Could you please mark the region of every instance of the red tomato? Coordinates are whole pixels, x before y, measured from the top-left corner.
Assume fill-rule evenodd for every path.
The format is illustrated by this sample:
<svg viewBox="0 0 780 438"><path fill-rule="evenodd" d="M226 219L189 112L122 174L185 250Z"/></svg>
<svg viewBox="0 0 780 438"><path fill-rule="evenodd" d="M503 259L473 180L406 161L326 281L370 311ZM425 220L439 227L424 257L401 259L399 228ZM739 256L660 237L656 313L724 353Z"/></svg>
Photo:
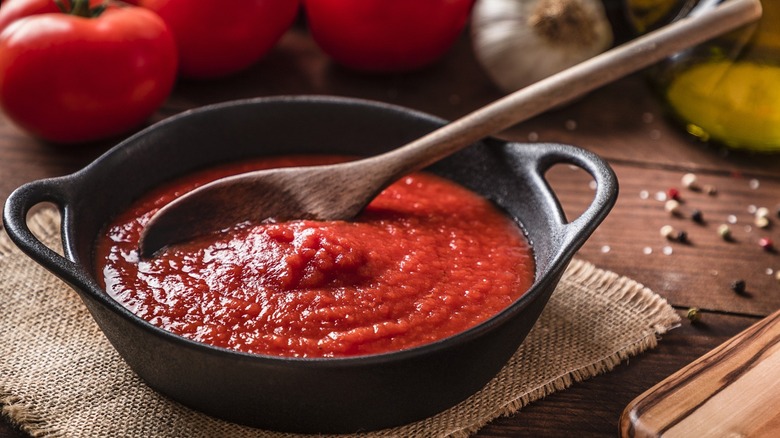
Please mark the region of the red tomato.
<svg viewBox="0 0 780 438"><path fill-rule="evenodd" d="M0 3L1 8L0 11L0 32L12 22L20 18L31 15L47 13L53 13L61 11L53 0L39 0L35 1L25 0L7 0Z"/></svg>
<svg viewBox="0 0 780 438"><path fill-rule="evenodd" d="M320 47L337 62L354 69L377 72L389 72L413 70L434 62L449 49L466 24L474 0L304 0L304 5L311 34Z"/></svg>
<svg viewBox="0 0 780 438"><path fill-rule="evenodd" d="M0 31L0 106L8 117L24 129L42 138L60 143L84 142L111 137L125 132L141 124L166 100L175 82L177 67L177 54L174 40L165 23L153 12L137 7L121 7L111 2L97 17L85 17L58 12L50 13L36 13L49 4L51 0L8 0L0 11L0 23L7 23ZM28 11L27 17L4 21L5 14L18 10ZM74 0L74 8L80 0Z"/></svg>
<svg viewBox="0 0 780 438"><path fill-rule="evenodd" d="M291 26L299 10L299 0L201 0L194 2L190 0L137 0L136 3L152 10L159 14L172 30L179 50L180 74L186 77L204 79L225 76L247 68L264 56L275 44L286 30Z"/></svg>

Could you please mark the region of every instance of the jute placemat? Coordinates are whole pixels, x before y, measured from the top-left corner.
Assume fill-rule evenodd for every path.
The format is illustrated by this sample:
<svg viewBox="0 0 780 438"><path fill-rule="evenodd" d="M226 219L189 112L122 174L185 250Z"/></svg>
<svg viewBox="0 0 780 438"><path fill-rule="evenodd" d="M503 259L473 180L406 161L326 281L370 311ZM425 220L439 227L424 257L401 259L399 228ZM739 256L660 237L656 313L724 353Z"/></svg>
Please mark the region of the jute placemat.
<svg viewBox="0 0 780 438"><path fill-rule="evenodd" d="M151 390L129 369L103 336L76 294L63 283L23 255L2 231L0 239L0 399L3 414L33 436L99 437L104 436L147 437L288 437L292 435L247 428L215 419L191 410L167 399ZM659 335L679 324L680 317L663 299L638 283L579 260L574 260L531 333L503 370L479 392L453 408L428 419L400 427L361 435L370 437L421 436L467 436L495 418L515 412L532 401L582 380L610 370L623 360L655 346ZM52 248L59 248L59 216L52 210L44 210L32 216L29 226Z"/></svg>

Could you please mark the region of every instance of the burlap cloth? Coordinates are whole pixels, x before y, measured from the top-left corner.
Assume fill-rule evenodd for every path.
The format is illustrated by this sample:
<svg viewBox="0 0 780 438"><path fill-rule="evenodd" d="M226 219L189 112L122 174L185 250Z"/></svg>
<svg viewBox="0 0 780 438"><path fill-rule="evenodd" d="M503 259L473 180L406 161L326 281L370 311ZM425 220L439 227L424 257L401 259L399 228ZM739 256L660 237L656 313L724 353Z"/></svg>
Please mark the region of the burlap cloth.
<svg viewBox="0 0 780 438"><path fill-rule="evenodd" d="M215 419L191 410L159 395L145 385L125 364L101 333L74 291L22 254L10 241L4 232L0 232L0 398L3 414L23 430L35 436L220 437L282 437L290 435L244 427ZM460 404L434 417L401 427L369 433L363 436L466 436L496 417L513 413L532 401L582 380L610 370L622 361L656 345L659 336L679 323L679 315L660 297L634 281L597 268L580 260L574 260L531 333L503 370L479 392ZM59 248L59 218L54 210L44 210L31 217L30 226L50 247Z"/></svg>

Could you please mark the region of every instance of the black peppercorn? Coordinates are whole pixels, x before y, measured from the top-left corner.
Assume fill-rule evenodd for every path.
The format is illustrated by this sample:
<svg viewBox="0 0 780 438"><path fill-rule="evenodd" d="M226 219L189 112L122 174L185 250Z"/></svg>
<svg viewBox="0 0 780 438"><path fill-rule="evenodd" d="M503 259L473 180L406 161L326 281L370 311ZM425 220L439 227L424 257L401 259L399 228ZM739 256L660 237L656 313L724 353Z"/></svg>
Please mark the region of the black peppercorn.
<svg viewBox="0 0 780 438"><path fill-rule="evenodd" d="M738 294L742 294L745 292L746 288L746 284L744 280L739 279L732 282L731 287L731 288L734 292Z"/></svg>
<svg viewBox="0 0 780 438"><path fill-rule="evenodd" d="M702 210L694 209L691 214L691 218L694 222L698 223L702 223L703 221L703 215L701 211Z"/></svg>

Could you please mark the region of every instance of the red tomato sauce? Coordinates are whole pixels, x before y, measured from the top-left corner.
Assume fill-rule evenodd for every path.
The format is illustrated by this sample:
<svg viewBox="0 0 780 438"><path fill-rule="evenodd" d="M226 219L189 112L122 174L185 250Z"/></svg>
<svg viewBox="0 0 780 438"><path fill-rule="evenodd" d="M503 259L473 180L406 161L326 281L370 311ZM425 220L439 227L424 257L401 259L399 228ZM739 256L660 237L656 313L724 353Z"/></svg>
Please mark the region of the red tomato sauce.
<svg viewBox="0 0 780 438"><path fill-rule="evenodd" d="M152 259L139 259L137 247L141 231L153 213L179 195L216 178L252 169L333 161L334 157L286 157L232 165L197 173L151 192L115 219L96 244L96 260L106 292L137 315L157 326L190 339L243 352L292 357L337 357L375 354L422 345L459 333L493 316L521 296L534 281L533 253L520 228L487 200L448 180L422 172L403 178L382 192L354 221L295 221L279 223L240 224L231 229L167 248Z"/></svg>

